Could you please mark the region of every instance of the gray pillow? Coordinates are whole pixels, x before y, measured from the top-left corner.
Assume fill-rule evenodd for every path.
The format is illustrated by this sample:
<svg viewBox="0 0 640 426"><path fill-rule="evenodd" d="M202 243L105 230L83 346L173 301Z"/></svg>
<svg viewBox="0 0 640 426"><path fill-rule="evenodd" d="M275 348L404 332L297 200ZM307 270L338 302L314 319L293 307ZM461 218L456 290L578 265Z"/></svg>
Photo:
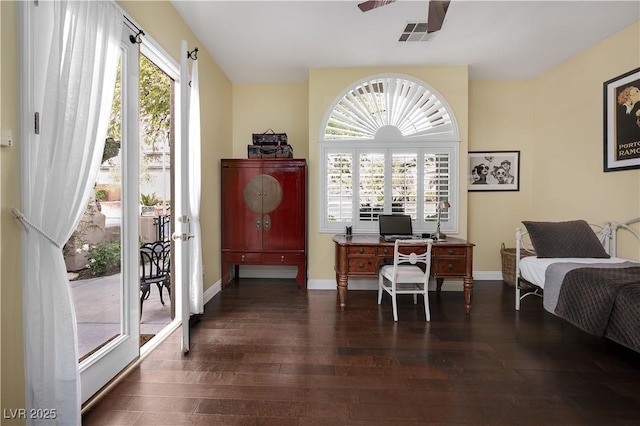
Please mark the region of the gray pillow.
<svg viewBox="0 0 640 426"><path fill-rule="evenodd" d="M538 257L547 258L610 258L594 231L586 221L582 220L573 220L575 221L557 222L540 222L522 221L529 233L532 244Z"/></svg>

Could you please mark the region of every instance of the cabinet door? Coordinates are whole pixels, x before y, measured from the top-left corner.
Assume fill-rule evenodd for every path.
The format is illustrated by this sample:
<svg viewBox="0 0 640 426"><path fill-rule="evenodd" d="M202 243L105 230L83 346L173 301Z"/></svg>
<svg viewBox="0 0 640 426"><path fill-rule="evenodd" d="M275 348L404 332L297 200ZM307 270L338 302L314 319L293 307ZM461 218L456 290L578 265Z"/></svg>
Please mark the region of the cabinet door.
<svg viewBox="0 0 640 426"><path fill-rule="evenodd" d="M272 198L273 192L265 191L263 203L264 209L263 216L264 220L263 249L268 250L305 250L306 202L306 169L303 165L289 163L289 165L277 167L271 167L267 166L263 169L263 173L277 181L281 189L280 202L276 204Z"/></svg>
<svg viewBox="0 0 640 426"><path fill-rule="evenodd" d="M222 225L222 249L235 250L260 250L262 246L262 231L261 194L262 190L259 177L261 170L260 164L247 163L237 166L227 164L223 162L221 183L222 191L221 197Z"/></svg>

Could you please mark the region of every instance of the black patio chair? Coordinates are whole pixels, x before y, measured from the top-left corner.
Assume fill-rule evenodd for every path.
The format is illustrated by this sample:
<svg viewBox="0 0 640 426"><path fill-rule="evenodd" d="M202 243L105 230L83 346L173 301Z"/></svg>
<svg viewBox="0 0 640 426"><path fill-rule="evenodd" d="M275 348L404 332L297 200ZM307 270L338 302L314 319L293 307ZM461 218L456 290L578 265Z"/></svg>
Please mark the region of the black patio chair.
<svg viewBox="0 0 640 426"><path fill-rule="evenodd" d="M149 299L151 284L156 284L159 291L161 304L164 305L163 294L163 288L166 288L171 298L170 287L170 241L157 241L152 243L146 243L140 247L140 261L141 265L140 288L141 293L140 306L140 318L142 316L143 301Z"/></svg>
<svg viewBox="0 0 640 426"><path fill-rule="evenodd" d="M160 215L162 216L155 217L153 221L154 225L156 229L156 241L165 241L169 240L170 232L170 227L171 215Z"/></svg>

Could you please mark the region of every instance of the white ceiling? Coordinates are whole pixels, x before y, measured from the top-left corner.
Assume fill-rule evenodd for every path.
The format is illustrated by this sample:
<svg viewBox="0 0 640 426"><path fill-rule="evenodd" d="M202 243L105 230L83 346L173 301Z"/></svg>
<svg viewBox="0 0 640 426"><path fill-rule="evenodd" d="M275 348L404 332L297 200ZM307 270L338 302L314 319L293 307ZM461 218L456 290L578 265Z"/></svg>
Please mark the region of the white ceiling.
<svg viewBox="0 0 640 426"><path fill-rule="evenodd" d="M518 79L535 77L624 28L640 20L640 0L610 1L500 1L452 0L442 30L433 34L430 40L418 42L397 42L407 22L427 21L427 1L403 0L363 13L357 7L358 1L345 0L333 1L292 0L286 1L221 1L200 1L172 0L173 5L203 44L198 48L207 50L232 82L239 83L307 81L309 69L327 67L469 65L471 79ZM619 52L637 55L640 63L640 52Z"/></svg>

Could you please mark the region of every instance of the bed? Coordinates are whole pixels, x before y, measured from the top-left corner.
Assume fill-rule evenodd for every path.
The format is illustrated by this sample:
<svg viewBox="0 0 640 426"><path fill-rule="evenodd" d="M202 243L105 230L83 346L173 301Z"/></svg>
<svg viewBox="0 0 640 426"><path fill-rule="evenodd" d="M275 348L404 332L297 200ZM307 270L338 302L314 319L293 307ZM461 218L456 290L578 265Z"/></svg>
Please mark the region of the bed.
<svg viewBox="0 0 640 426"><path fill-rule="evenodd" d="M544 309L591 334L607 338L640 353L640 262L617 257L618 233L624 231L629 232L640 242L640 233L629 225L640 221L640 217L623 222L609 222L598 225L590 224L582 220L563 222L539 222L523 221L526 230L516 229L516 264L515 309L519 311L521 302L529 296L542 296Z"/></svg>

